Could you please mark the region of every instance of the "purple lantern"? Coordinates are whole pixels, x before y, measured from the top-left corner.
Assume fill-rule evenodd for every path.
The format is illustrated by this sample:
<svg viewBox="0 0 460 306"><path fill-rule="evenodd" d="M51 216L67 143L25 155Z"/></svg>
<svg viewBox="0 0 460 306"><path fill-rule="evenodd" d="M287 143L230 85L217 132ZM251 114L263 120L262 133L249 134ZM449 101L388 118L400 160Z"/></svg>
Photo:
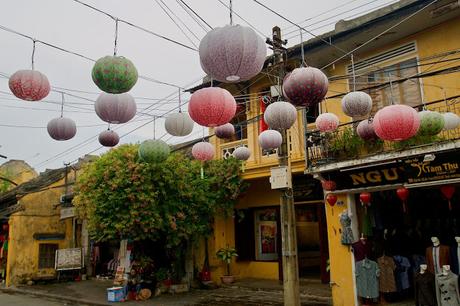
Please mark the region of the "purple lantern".
<svg viewBox="0 0 460 306"><path fill-rule="evenodd" d="M271 104L267 107L264 113L264 119L268 126L273 129L282 130L289 129L295 122L297 118L297 111L295 107L291 103L282 101L278 101Z"/></svg>
<svg viewBox="0 0 460 306"><path fill-rule="evenodd" d="M192 154L194 158L198 160L205 161L212 160L214 156L215 152L214 147L213 145L207 142L197 142L192 148Z"/></svg>
<svg viewBox="0 0 460 306"><path fill-rule="evenodd" d="M251 28L239 25L227 25L227 26L215 28L207 33L201 41L199 47L200 62L203 70L214 79L225 83L234 82L238 82L248 80L255 76L262 70L266 55L266 48L264 40Z"/></svg>
<svg viewBox="0 0 460 306"><path fill-rule="evenodd" d="M290 102L297 106L302 106L311 107L321 102L324 98L328 89L328 79L322 71L313 67L303 67L295 69L284 78L283 85L283 92Z"/></svg>
<svg viewBox="0 0 460 306"><path fill-rule="evenodd" d="M247 147L243 146L242 146L235 149L232 154L236 159L244 161L248 160L251 154L250 150Z"/></svg>
<svg viewBox="0 0 460 306"><path fill-rule="evenodd" d="M367 119L360 122L357 127L356 130L357 133L360 138L366 141L370 141L378 139L378 137L375 131L372 121Z"/></svg>
<svg viewBox="0 0 460 306"><path fill-rule="evenodd" d="M232 137L235 133L235 129L233 125L230 123L226 123L226 124L216 127L214 132L216 136L217 137L223 139L228 139Z"/></svg>
<svg viewBox="0 0 460 306"><path fill-rule="evenodd" d="M262 148L262 149L266 150L275 149L281 146L283 140L282 137L281 133L275 130L266 130L259 134L259 143Z"/></svg>
<svg viewBox="0 0 460 306"><path fill-rule="evenodd" d="M316 126L320 132L330 132L335 131L340 123L339 119L335 114L331 113L324 113L320 115L319 115L316 120L315 122Z"/></svg>
<svg viewBox="0 0 460 306"><path fill-rule="evenodd" d="M125 123L132 119L135 116L137 108L134 98L128 93L117 94L101 93L97 99L95 103L95 109L96 113L103 121L114 124L118 124Z"/></svg>
<svg viewBox="0 0 460 306"><path fill-rule="evenodd" d="M116 146L119 142L119 137L117 133L112 130L109 130L109 129L100 133L98 138L99 142L102 146L108 147L112 147Z"/></svg>
<svg viewBox="0 0 460 306"><path fill-rule="evenodd" d="M59 141L68 140L74 137L76 133L76 124L72 119L63 117L58 117L60 118L55 118L48 122L47 126L47 130L50 136L54 139Z"/></svg>

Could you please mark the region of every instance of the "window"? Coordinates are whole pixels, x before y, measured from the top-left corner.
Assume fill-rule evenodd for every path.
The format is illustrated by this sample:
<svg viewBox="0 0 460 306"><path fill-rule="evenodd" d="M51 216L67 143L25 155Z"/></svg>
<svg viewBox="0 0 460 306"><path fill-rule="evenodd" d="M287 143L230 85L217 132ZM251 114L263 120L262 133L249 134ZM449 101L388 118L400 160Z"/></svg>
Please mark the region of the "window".
<svg viewBox="0 0 460 306"><path fill-rule="evenodd" d="M254 215L255 225L256 251L256 260L261 260L272 261L278 259L278 228L277 224L278 214L276 209L269 208L271 209L256 210Z"/></svg>
<svg viewBox="0 0 460 306"><path fill-rule="evenodd" d="M419 79L412 79L400 83L396 83L391 86L388 86L382 89L377 89L367 90L367 93L373 98L373 104L372 115L385 106L393 104L405 104L413 107L422 104L422 97ZM418 74L416 57L386 67L378 71L362 75L356 78L356 90L387 82L391 79L393 81L402 78ZM353 87L353 81L349 79L350 89Z"/></svg>
<svg viewBox="0 0 460 306"><path fill-rule="evenodd" d="M38 266L40 270L41 269L54 268L55 264L55 255L56 251L58 248L58 244L39 244L39 262Z"/></svg>

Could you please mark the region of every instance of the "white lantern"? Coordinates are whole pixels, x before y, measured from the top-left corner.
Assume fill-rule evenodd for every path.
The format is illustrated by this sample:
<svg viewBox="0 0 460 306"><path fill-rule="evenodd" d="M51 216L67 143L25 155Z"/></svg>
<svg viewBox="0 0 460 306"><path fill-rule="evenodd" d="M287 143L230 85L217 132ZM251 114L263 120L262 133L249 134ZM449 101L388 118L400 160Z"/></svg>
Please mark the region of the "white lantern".
<svg viewBox="0 0 460 306"><path fill-rule="evenodd" d="M316 126L320 132L331 132L336 130L337 129L340 122L338 117L335 114L331 113L324 113L320 115L319 115L316 120L315 122Z"/></svg>
<svg viewBox="0 0 460 306"><path fill-rule="evenodd" d="M68 140L74 137L77 131L75 122L72 119L64 117L58 117L60 118L55 118L48 122L47 126L47 130L50 136L54 139L60 141Z"/></svg>
<svg viewBox="0 0 460 306"><path fill-rule="evenodd" d="M460 118L457 114L450 112L448 112L443 114L444 120L444 130L449 130L456 129L460 124Z"/></svg>
<svg viewBox="0 0 460 306"><path fill-rule="evenodd" d="M342 104L341 102L343 112L347 115L354 118L357 117L363 117L369 115L372 109L372 99L367 93L360 91L356 91L346 94L342 99Z"/></svg>
<svg viewBox="0 0 460 306"><path fill-rule="evenodd" d="M219 126L215 128L214 133L216 136L217 137L221 139L228 139L232 137L235 133L235 129L232 123L227 123L226 124Z"/></svg>
<svg viewBox="0 0 460 306"><path fill-rule="evenodd" d="M273 129L282 130L289 129L295 122L297 118L297 112L295 107L291 103L282 101L278 101L271 104L267 107L264 113L264 119L268 126Z"/></svg>
<svg viewBox="0 0 460 306"><path fill-rule="evenodd" d="M247 147L243 146L242 146L235 149L232 154L236 159L244 161L248 160L251 154L250 150Z"/></svg>
<svg viewBox="0 0 460 306"><path fill-rule="evenodd" d="M281 133L275 130L266 130L259 134L259 143L262 148L262 149L267 150L278 148L282 143L282 137Z"/></svg>
<svg viewBox="0 0 460 306"><path fill-rule="evenodd" d="M180 112L179 113L175 113L168 116L165 121L165 128L168 133L174 136L185 136L191 133L193 129L194 123L189 114Z"/></svg>
<svg viewBox="0 0 460 306"><path fill-rule="evenodd" d="M126 93L119 94L101 93L97 99L95 103L95 109L96 113L103 121L114 124L120 124L128 122L130 120L135 116L137 109L136 103L134 99L130 94Z"/></svg>

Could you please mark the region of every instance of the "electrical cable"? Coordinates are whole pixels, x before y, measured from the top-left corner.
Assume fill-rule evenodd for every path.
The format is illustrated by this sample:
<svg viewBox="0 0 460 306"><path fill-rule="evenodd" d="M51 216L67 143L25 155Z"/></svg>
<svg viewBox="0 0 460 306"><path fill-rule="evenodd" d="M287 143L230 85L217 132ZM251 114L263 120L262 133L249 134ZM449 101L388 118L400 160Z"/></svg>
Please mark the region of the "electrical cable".
<svg viewBox="0 0 460 306"><path fill-rule="evenodd" d="M198 13L194 10L183 0L178 0L184 5L197 17L205 24L211 29L213 29L213 27L206 22Z"/></svg>
<svg viewBox="0 0 460 306"><path fill-rule="evenodd" d="M254 26L240 15L234 10L232 9L233 14L234 14L238 17L243 21L257 32L263 37L266 37L266 35ZM221 0L218 0L222 5L228 9L230 9L230 6L226 4Z"/></svg>
<svg viewBox="0 0 460 306"><path fill-rule="evenodd" d="M163 0L159 0L169 11L183 26L187 29L189 33L193 36L199 41L200 41L200 39L190 27L174 12Z"/></svg>
<svg viewBox="0 0 460 306"><path fill-rule="evenodd" d="M194 22L198 24L200 28L204 30L205 34L206 33L208 32L208 28L192 13L187 9L187 7L178 0L176 0L176 3L185 11L187 15L189 15Z"/></svg>

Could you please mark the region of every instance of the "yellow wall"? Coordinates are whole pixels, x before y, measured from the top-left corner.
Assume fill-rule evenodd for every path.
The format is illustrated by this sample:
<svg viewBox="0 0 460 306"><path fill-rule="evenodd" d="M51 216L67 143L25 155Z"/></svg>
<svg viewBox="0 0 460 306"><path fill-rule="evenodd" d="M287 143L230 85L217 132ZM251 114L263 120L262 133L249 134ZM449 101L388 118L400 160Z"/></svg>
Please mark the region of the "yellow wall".
<svg viewBox="0 0 460 306"><path fill-rule="evenodd" d="M67 248L71 247L72 235L72 219L60 220L60 197L65 191L63 185L65 180L63 179L47 187L47 189L39 192L29 194L21 198L18 203L24 205L24 210L15 213L10 216L9 223L10 230L9 235L9 249L7 261L7 285L22 283L33 278L46 277L55 275L55 269L38 269L38 262L39 244L44 243L55 243L59 244L59 248ZM48 233L58 233L65 234L65 239L61 240L37 240L32 236L37 233L43 234Z"/></svg>

